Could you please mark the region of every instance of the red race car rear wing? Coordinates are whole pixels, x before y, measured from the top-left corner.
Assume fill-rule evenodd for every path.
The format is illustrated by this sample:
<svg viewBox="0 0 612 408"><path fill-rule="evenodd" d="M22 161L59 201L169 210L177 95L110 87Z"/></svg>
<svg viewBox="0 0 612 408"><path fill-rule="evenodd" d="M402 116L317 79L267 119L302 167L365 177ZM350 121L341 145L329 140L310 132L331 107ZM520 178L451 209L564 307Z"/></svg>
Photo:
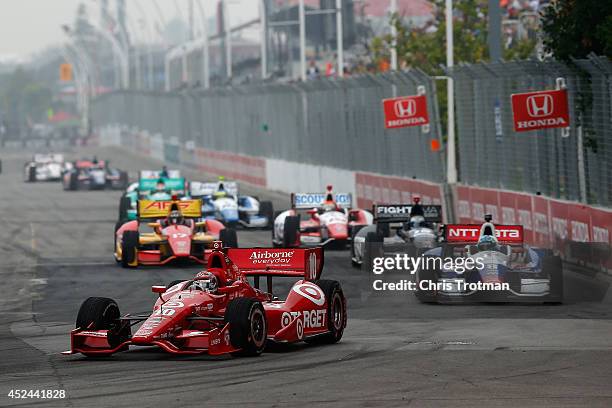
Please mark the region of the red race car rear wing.
<svg viewBox="0 0 612 408"><path fill-rule="evenodd" d="M445 227L445 236L446 242L456 244L468 244L478 242L482 225L476 224L447 224ZM519 245L523 244L524 238L523 229L523 225L494 225L496 237L501 244L512 245Z"/></svg>
<svg viewBox="0 0 612 408"><path fill-rule="evenodd" d="M275 249L261 248L231 248L227 250L227 255L230 259L238 268L242 274L249 276L277 276L302 277L306 280L313 281L320 278L324 263L323 248L317 247L315 248Z"/></svg>

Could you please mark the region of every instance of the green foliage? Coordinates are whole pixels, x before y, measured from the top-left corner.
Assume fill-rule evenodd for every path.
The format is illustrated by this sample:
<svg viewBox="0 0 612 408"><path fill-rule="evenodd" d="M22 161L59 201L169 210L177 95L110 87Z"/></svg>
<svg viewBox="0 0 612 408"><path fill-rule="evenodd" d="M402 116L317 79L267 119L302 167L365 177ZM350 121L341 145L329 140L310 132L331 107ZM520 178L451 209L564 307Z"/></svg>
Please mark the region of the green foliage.
<svg viewBox="0 0 612 408"><path fill-rule="evenodd" d="M547 52L551 52L555 58L566 61L572 58L583 58L592 53L612 57L612 2L599 0L553 0L547 8L542 12L542 25L544 33L544 45Z"/></svg>
<svg viewBox="0 0 612 408"><path fill-rule="evenodd" d="M18 67L13 73L3 75L0 88L0 111L5 113L9 120L23 122L29 119L34 122L39 122L46 121L46 117L47 109L52 106L52 92L50 88L44 84L38 81L28 72Z"/></svg>
<svg viewBox="0 0 612 408"><path fill-rule="evenodd" d="M401 16L396 14L390 18L397 31L397 42L398 62L400 66L418 67L428 73L433 74L442 74L440 66L446 64L446 54L445 50L446 38L446 29L444 0L435 0L435 22L431 30L414 28L403 23ZM454 38L454 57L456 63L482 61L488 57L487 38L487 0L465 0L454 2L454 22L453 26ZM389 60L389 50L392 44L391 34L380 37L375 37L370 44L374 61L378 63L382 60Z"/></svg>

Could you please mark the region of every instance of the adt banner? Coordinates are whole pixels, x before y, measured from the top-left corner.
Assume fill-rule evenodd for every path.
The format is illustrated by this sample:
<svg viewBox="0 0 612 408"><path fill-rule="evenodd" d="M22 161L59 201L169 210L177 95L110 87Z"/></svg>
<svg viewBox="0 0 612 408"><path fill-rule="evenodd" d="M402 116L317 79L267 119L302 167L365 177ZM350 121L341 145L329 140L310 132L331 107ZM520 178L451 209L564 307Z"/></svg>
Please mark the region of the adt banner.
<svg viewBox="0 0 612 408"><path fill-rule="evenodd" d="M520 132L550 128L564 128L569 127L570 120L569 115L568 98L566 89L543 91L515 94L511 95L512 108L513 112L514 130Z"/></svg>
<svg viewBox="0 0 612 408"><path fill-rule="evenodd" d="M413 96L409 96L385 99L383 100L383 104L385 119L385 128L389 129L394 128L398 128L414 126L421 126L429 124L426 95L417 95Z"/></svg>

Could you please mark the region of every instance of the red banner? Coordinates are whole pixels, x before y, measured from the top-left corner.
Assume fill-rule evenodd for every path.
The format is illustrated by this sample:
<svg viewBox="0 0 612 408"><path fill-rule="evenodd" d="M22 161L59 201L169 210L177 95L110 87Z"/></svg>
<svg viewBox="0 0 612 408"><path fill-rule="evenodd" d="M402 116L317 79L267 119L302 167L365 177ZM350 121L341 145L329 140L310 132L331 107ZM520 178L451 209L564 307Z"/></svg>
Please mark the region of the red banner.
<svg viewBox="0 0 612 408"><path fill-rule="evenodd" d="M383 106L385 118L385 128L389 129L425 125L429 123L429 118L427 108L427 100L425 95L419 95L415 96L409 96L385 99L383 101Z"/></svg>
<svg viewBox="0 0 612 408"><path fill-rule="evenodd" d="M569 113L567 90L563 89L561 90L543 91L515 94L511 95L514 126L515 132L521 132L549 128L560 128L568 127L570 122Z"/></svg>

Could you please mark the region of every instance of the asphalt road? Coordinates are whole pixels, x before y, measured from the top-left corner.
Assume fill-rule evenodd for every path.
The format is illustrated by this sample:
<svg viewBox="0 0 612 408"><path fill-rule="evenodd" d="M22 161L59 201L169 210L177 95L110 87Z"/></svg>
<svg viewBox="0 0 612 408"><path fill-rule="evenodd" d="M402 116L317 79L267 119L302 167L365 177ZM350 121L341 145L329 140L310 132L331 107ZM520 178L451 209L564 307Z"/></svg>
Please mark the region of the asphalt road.
<svg viewBox="0 0 612 408"><path fill-rule="evenodd" d="M612 407L612 299L607 278L582 276L567 266L565 275L566 303L562 305L479 304L475 305L420 305L410 293L368 293L360 272L351 268L348 251L326 251L325 277L340 280L348 298L349 319L343 340L335 345L318 347L299 345L271 350L258 358L210 357L179 357L148 348L96 359L58 354L69 347L69 336L81 301L92 295L116 298L123 313L149 310L155 299L149 286L192 276L199 267L178 267L122 269L112 260L112 237L120 192L63 192L59 183L23 183L20 169L29 154L2 154L3 170L0 179L0 280L3 294L0 298L0 406L68 406L72 407L133 406L311 406L510 407L518 406L583 407ZM110 157L114 165L133 171L143 168L158 168L161 164L116 150L96 149L99 159ZM64 389L68 398L60 400L9 399L9 390ZM240 246L269 246L269 231L239 231ZM246 190L273 200L276 210L288 206L287 195L247 188ZM203 175L188 173L192 178L203 179Z"/></svg>

